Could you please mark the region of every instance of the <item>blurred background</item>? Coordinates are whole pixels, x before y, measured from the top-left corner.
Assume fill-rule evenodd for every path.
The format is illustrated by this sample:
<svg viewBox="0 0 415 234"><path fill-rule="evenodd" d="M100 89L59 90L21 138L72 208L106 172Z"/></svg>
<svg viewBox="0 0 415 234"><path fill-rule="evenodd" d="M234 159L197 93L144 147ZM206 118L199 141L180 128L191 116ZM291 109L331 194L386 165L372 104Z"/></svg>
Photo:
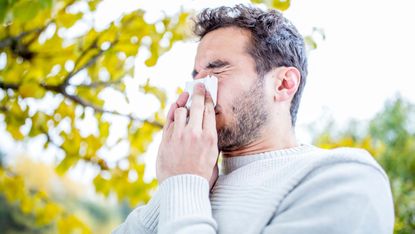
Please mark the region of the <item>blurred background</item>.
<svg viewBox="0 0 415 234"><path fill-rule="evenodd" d="M325 1L321 0L261 0L241 1L174 0L133 1L129 0L0 0L0 229L2 233L108 233L125 219L133 208L148 201L157 186L155 175L155 161L166 109L175 99L191 76L197 43L191 32L192 17L203 8L240 3L256 4L260 7L280 9L296 26L306 39L309 57L309 74L299 113L296 132L300 141L326 148L343 146L366 148L383 167L389 176L394 197L396 218L395 233L415 234L415 99L414 82L415 26L415 2L408 0Z"/></svg>

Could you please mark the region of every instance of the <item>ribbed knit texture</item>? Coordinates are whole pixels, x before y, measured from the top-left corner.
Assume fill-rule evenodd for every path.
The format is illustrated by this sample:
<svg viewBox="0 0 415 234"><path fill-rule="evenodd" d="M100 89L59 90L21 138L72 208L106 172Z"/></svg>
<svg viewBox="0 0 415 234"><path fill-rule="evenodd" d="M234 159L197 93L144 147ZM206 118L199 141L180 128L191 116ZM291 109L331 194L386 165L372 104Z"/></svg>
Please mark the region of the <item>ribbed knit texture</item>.
<svg viewBox="0 0 415 234"><path fill-rule="evenodd" d="M209 193L208 181L200 176L187 174L170 177L163 182L148 205L137 207L114 233L273 233L295 234L302 233L314 234L329 233L352 233L361 234L372 233L383 234L392 233L394 220L393 203L388 179L383 170L369 154L363 150L348 148L325 150L309 145L302 145L298 147L251 155L247 155L229 158L223 158L220 175L214 187Z"/></svg>
<svg viewBox="0 0 415 234"><path fill-rule="evenodd" d="M167 222L185 216L211 216L211 210L209 198L209 185L206 179L199 176L187 174L168 178L160 185L160 192L163 194L169 194L169 196L163 196L161 203L161 205L164 209L160 218L161 222Z"/></svg>

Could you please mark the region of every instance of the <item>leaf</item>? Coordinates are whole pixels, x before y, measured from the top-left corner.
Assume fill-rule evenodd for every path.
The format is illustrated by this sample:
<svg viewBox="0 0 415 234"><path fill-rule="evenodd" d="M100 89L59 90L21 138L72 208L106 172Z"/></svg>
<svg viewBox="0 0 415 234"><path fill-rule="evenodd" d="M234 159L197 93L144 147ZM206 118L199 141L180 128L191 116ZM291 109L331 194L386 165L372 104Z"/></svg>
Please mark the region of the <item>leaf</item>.
<svg viewBox="0 0 415 234"><path fill-rule="evenodd" d="M290 6L290 0L273 0L272 3L272 7L273 7L279 10L283 11L287 10Z"/></svg>
<svg viewBox="0 0 415 234"><path fill-rule="evenodd" d="M66 155L63 159L58 165L56 168L56 172L60 175L63 175L68 169L72 167L78 162L79 159L80 158L73 155L66 154ZM64 144L70 144L70 142L66 141L65 140ZM73 146L78 148L80 146Z"/></svg>
<svg viewBox="0 0 415 234"><path fill-rule="evenodd" d="M69 215L59 220L57 225L58 229L58 233L63 234L79 233L80 234L87 234L91 233L91 230L79 219L75 216L73 215Z"/></svg>
<svg viewBox="0 0 415 234"><path fill-rule="evenodd" d="M96 191L101 193L105 196L109 196L109 195L111 188L109 185L108 181L104 179L101 175L98 175L94 178L93 183L95 187Z"/></svg>
<svg viewBox="0 0 415 234"><path fill-rule="evenodd" d="M306 44L310 49L311 50L315 49L317 48L317 44L314 39L310 36L305 36L304 39Z"/></svg>
<svg viewBox="0 0 415 234"><path fill-rule="evenodd" d="M48 8L52 7L52 4L53 0L39 0L40 4L42 8Z"/></svg>
<svg viewBox="0 0 415 234"><path fill-rule="evenodd" d="M89 0L88 3L88 5L91 11L95 11L97 7L97 6L100 2L100 0Z"/></svg>
<svg viewBox="0 0 415 234"><path fill-rule="evenodd" d="M141 86L140 85L140 90L144 92L146 94L151 94L155 96L159 101L161 106L161 109L164 109L166 104L167 98L165 91L161 90L161 89L154 86L150 85L150 80L148 79L145 85Z"/></svg>
<svg viewBox="0 0 415 234"><path fill-rule="evenodd" d="M2 24L4 21L6 17L6 15L8 11L8 1L2 0L0 2L0 23Z"/></svg>
<svg viewBox="0 0 415 234"><path fill-rule="evenodd" d="M66 101L62 101L58 107L55 111L55 115L58 114L59 114L61 119L66 118L64 117L69 117L70 119L74 119L75 115L75 113L74 106L70 104L69 105Z"/></svg>
<svg viewBox="0 0 415 234"><path fill-rule="evenodd" d="M16 126L12 125L8 125L7 124L6 129L12 136L15 140L23 140L24 138L24 136L20 130L20 128Z"/></svg>
<svg viewBox="0 0 415 234"><path fill-rule="evenodd" d="M107 137L109 135L109 131L110 125L108 122L101 122L100 120L99 124L99 128L100 136L103 137ZM102 141L101 143L103 143Z"/></svg>
<svg viewBox="0 0 415 234"><path fill-rule="evenodd" d="M47 225L55 221L57 217L59 217L60 212L62 212L62 208L58 204L49 202L51 203L45 203L44 207L39 207L39 208L35 210L36 224L40 226L41 226Z"/></svg>
<svg viewBox="0 0 415 234"><path fill-rule="evenodd" d="M24 0L19 0L13 7L13 14L16 20L23 22L30 20L35 17L39 10L40 6L38 1Z"/></svg>
<svg viewBox="0 0 415 234"><path fill-rule="evenodd" d="M42 98L45 94L45 90L41 87L35 82L25 82L19 86L19 92L23 98L31 97L36 98Z"/></svg>
<svg viewBox="0 0 415 234"><path fill-rule="evenodd" d="M35 204L34 200L30 197L28 196L24 196L21 201L21 203L20 207L21 211L25 214L29 214L30 213L34 210Z"/></svg>
<svg viewBox="0 0 415 234"><path fill-rule="evenodd" d="M130 56L135 56L138 52L138 47L140 46L132 43L118 43L114 48L114 50L119 51L121 51L125 53L127 57Z"/></svg>
<svg viewBox="0 0 415 234"><path fill-rule="evenodd" d="M66 13L59 13L57 16L56 20L57 24L66 28L70 28L72 26L81 18L82 18L83 14L81 13L72 14Z"/></svg>
<svg viewBox="0 0 415 234"><path fill-rule="evenodd" d="M98 39L98 45L102 45L102 43L107 42L111 43L115 41L117 39L118 35L118 28L112 23L105 31L101 32L101 33Z"/></svg>
<svg viewBox="0 0 415 234"><path fill-rule="evenodd" d="M42 112L37 112L32 118L32 125L29 134L30 137L34 137L40 134L42 134L48 129L47 122L50 118L51 117Z"/></svg>

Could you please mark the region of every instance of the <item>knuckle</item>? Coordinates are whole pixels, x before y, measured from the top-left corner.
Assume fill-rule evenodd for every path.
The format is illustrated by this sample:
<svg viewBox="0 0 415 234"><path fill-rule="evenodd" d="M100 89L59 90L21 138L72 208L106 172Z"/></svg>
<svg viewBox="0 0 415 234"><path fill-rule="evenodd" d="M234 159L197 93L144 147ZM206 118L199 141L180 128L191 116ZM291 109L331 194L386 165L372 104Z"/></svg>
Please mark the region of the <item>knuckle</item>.
<svg viewBox="0 0 415 234"><path fill-rule="evenodd" d="M189 129L187 133L187 135L191 140L195 140L200 139L201 133L199 130L193 129Z"/></svg>
<svg viewBox="0 0 415 234"><path fill-rule="evenodd" d="M178 116L184 113L186 113L186 109L183 107L179 107L181 108L177 108L174 113L176 117L177 116Z"/></svg>
<svg viewBox="0 0 415 234"><path fill-rule="evenodd" d="M198 100L196 99L193 100L192 105L193 108L199 108L197 109L203 108L203 104L201 102L195 101L194 100Z"/></svg>
<svg viewBox="0 0 415 234"><path fill-rule="evenodd" d="M174 136L174 140L178 142L182 142L184 139L184 135L182 131L178 130L176 132L175 130Z"/></svg>
<svg viewBox="0 0 415 234"><path fill-rule="evenodd" d="M170 110L172 110L176 107L176 103L174 103L170 105Z"/></svg>
<svg viewBox="0 0 415 234"><path fill-rule="evenodd" d="M209 132L206 132L204 135L204 140L207 144L211 145L215 145L216 143L216 136L213 134Z"/></svg>
<svg viewBox="0 0 415 234"><path fill-rule="evenodd" d="M205 109L205 113L208 114L212 114L213 112L213 105L209 104L206 104Z"/></svg>

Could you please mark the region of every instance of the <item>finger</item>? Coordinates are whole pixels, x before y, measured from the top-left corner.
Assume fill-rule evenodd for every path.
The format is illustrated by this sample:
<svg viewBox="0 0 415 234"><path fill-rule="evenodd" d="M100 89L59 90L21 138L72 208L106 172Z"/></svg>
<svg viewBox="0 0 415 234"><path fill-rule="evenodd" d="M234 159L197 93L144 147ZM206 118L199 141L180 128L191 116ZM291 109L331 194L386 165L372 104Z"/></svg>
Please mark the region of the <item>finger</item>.
<svg viewBox="0 0 415 234"><path fill-rule="evenodd" d="M206 92L205 100L205 104L203 120L203 130L209 131L213 134L217 134L216 131L216 118L214 109L214 105L213 100L209 92Z"/></svg>
<svg viewBox="0 0 415 234"><path fill-rule="evenodd" d="M205 89L204 85L201 83L199 83L195 85L193 94L191 98L192 98L192 103L190 108L189 125L190 127L198 129L202 129L202 125L204 109Z"/></svg>
<svg viewBox="0 0 415 234"><path fill-rule="evenodd" d="M171 125L172 122L174 122L174 113L176 109L181 107L185 105L189 96L189 93L187 92L183 92L182 95L181 93L175 103L172 104L167 115L167 119L165 124L163 128L162 139L166 138L167 136L171 136L172 134L173 128Z"/></svg>
<svg viewBox="0 0 415 234"><path fill-rule="evenodd" d="M175 110L174 115L173 130L173 134L180 134L183 130L186 125L187 111L188 110L184 107L180 107Z"/></svg>
<svg viewBox="0 0 415 234"><path fill-rule="evenodd" d="M176 109L181 107L185 106L186 103L188 98L189 98L189 93L187 92L183 92L178 98L176 102L172 104L169 111L167 115L167 119L165 127L167 128L174 120L174 114Z"/></svg>

